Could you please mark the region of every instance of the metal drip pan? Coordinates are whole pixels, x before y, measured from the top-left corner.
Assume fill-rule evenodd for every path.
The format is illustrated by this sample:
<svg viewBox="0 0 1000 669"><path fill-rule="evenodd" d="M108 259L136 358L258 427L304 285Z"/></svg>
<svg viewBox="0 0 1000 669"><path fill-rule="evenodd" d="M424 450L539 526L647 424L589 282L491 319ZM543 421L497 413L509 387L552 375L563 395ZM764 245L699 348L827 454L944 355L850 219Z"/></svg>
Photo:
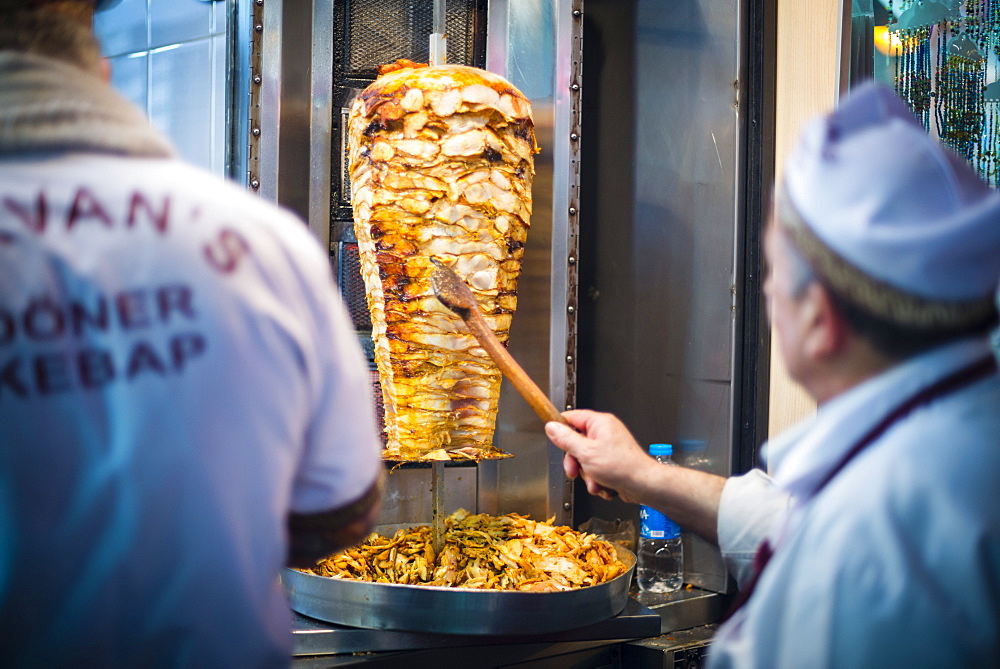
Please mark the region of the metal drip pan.
<svg viewBox="0 0 1000 669"><path fill-rule="evenodd" d="M363 628L469 635L542 634L566 630L599 622L616 615L625 608L636 559L634 554L614 543L619 559L628 567L624 574L599 585L559 592L522 592L376 583L337 579L285 569L281 577L291 608L300 614L326 622Z"/></svg>

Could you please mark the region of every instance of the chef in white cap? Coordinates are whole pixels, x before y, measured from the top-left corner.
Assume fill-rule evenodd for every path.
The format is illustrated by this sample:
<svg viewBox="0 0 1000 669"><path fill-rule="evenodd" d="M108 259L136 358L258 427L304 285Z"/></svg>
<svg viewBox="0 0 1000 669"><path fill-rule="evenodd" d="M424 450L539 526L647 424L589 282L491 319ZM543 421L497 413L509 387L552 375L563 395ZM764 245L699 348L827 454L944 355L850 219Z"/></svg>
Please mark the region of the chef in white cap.
<svg viewBox="0 0 1000 669"><path fill-rule="evenodd" d="M718 545L742 588L733 610L718 630L708 659L712 667L817 667L1000 666L1000 388L1000 377L988 337L997 320L995 294L1000 276L1000 195L986 186L963 160L928 136L900 99L874 84L859 88L834 112L807 125L786 167L764 246L770 269L765 287L772 323L790 374L818 402L817 414L766 444L763 450L772 479L759 470L728 479L692 470L654 464L616 417L587 410L564 414L580 434L551 422L545 427L553 442L565 451L568 475L583 475L592 493L614 488L625 500L651 504Z"/></svg>

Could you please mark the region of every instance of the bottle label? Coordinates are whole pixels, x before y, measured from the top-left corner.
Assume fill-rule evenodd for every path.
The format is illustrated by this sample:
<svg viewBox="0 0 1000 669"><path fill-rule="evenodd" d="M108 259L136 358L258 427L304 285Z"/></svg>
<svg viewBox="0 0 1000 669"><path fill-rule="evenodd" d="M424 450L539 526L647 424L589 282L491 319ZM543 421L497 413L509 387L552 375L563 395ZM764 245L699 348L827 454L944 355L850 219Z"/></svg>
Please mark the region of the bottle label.
<svg viewBox="0 0 1000 669"><path fill-rule="evenodd" d="M640 537L647 539L674 539L680 536L680 528L676 523L662 513L656 510L646 506L640 506Z"/></svg>

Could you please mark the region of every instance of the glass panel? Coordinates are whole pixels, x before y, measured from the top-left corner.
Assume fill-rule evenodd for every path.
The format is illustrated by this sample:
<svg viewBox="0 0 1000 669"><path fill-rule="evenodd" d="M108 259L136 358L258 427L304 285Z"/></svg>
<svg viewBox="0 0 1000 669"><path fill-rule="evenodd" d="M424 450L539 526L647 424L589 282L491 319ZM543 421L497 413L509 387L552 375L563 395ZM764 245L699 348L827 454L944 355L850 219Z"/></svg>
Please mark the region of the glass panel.
<svg viewBox="0 0 1000 669"><path fill-rule="evenodd" d="M552 3L541 0L523 0L509 3L508 22L508 34L509 46L507 66L507 78L531 101L551 99L553 95L555 29Z"/></svg>
<svg viewBox="0 0 1000 669"><path fill-rule="evenodd" d="M874 24L875 14L872 0L853 0L851 23L850 82L852 86L859 81L867 80L873 78L874 54Z"/></svg>
<svg viewBox="0 0 1000 669"><path fill-rule="evenodd" d="M204 66L212 61L212 40L205 39L162 49L151 51L150 116L153 123L171 138L182 158L206 169L211 169L212 109L212 68Z"/></svg>
<svg viewBox="0 0 1000 669"><path fill-rule="evenodd" d="M226 127L227 55L227 38L224 32L212 37L212 44L213 60L212 69L213 75L211 87L212 99L212 151L211 168L214 173L220 176L226 176L226 146L227 136Z"/></svg>
<svg viewBox="0 0 1000 669"><path fill-rule="evenodd" d="M95 19L95 30L111 63L112 75L111 83L122 95L139 106L170 139L184 158L221 176L226 176L227 110L227 1L208 2L191 0L124 0L112 8L98 13Z"/></svg>
<svg viewBox="0 0 1000 669"><path fill-rule="evenodd" d="M214 3L209 3L191 0L149 0L150 32L150 46L154 48L205 37L211 34L213 7Z"/></svg>
<svg viewBox="0 0 1000 669"><path fill-rule="evenodd" d="M225 34L227 25L227 6L229 2L225 0L216 0L211 3L212 22L211 24L212 34Z"/></svg>
<svg viewBox="0 0 1000 669"><path fill-rule="evenodd" d="M134 103L145 114L147 109L148 75L147 71L148 63L148 57L145 52L137 55L120 56L109 58L111 69L111 83L114 88L127 99Z"/></svg>
<svg viewBox="0 0 1000 669"><path fill-rule="evenodd" d="M671 392L680 378L694 378L728 385L731 381L732 329L721 325L733 306L735 228L721 223L732 220L737 204L735 200L739 143L739 119L734 109L733 83L739 70L739 46L733 38L739 24L738 8L731 4L710 2L677 4L640 0L637 12L635 86L635 162L636 234L631 266L638 304L649 305L653 317L639 310L640 322L633 323L635 350L662 370L648 386L654 390L639 401L653 403Z"/></svg>
<svg viewBox="0 0 1000 669"><path fill-rule="evenodd" d="M107 56L115 56L144 50L148 48L148 40L146 0L124 0L117 5L107 10L99 12L95 15L94 29L102 45L103 53Z"/></svg>

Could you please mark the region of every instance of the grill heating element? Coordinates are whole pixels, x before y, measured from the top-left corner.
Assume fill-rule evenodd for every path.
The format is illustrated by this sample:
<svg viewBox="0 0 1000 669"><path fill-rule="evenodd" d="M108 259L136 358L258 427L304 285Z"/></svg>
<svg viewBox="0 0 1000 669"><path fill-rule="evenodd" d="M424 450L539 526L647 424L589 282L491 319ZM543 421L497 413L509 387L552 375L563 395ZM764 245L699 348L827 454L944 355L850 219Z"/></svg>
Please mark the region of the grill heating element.
<svg viewBox="0 0 1000 669"><path fill-rule="evenodd" d="M340 241L338 252L338 280L342 296L348 308L350 316L356 330L370 332L372 327L370 314L366 301L366 291L361 272L360 256L357 241Z"/></svg>

